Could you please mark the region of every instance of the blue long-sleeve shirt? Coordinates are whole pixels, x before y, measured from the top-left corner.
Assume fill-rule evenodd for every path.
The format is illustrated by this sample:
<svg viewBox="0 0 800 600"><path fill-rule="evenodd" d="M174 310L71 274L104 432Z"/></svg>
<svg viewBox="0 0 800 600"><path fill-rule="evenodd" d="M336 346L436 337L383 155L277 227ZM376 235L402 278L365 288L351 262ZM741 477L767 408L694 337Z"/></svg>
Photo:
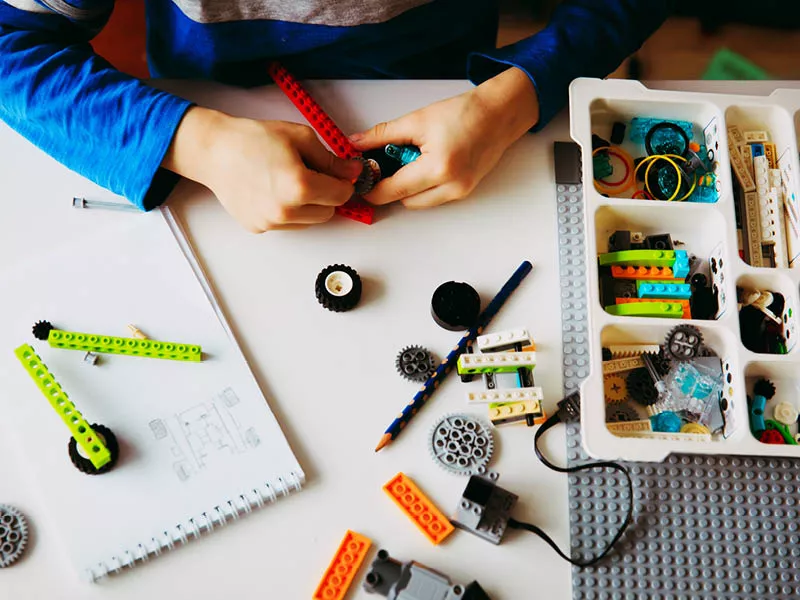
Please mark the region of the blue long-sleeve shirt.
<svg viewBox="0 0 800 600"><path fill-rule="evenodd" d="M528 73L538 91L541 128L566 102L569 82L577 76L605 77L644 42L672 11L675 0L566 0L557 7L548 26L538 34L510 46L495 49L498 12L495 0L147 0L149 65L154 77L210 79L247 86L269 83L265 64L277 58L299 78L461 78L466 74L477 85L513 64ZM103 27L114 6L114 0L0 0L0 119L68 167L148 210L164 201L176 178L159 166L190 103L119 72L92 51L88 41Z"/></svg>

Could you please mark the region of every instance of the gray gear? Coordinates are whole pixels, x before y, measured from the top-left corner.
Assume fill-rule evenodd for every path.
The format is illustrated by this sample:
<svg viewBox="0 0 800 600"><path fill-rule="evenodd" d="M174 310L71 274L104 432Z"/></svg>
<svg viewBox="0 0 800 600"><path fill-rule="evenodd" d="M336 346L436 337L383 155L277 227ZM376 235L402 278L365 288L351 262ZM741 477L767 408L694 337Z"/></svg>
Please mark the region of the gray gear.
<svg viewBox="0 0 800 600"><path fill-rule="evenodd" d="M436 361L431 352L424 348L419 346L410 346L401 350L398 354L396 360L396 369L401 376L411 381L420 382L425 382L433 373L437 367Z"/></svg>
<svg viewBox="0 0 800 600"><path fill-rule="evenodd" d="M27 545L28 537L28 528L27 521L23 514L11 506L0 504L0 568L4 568L10 566L18 560L22 555Z"/></svg>
<svg viewBox="0 0 800 600"><path fill-rule="evenodd" d="M635 408L627 403L623 402L621 403L611 404L607 404L606 409L606 421L611 423L635 421L640 419L639 415Z"/></svg>
<svg viewBox="0 0 800 600"><path fill-rule="evenodd" d="M446 470L454 474L467 476L487 474L487 466L491 459L494 447L493 436L489 425L483 420L468 414L458 413L445 415L435 424L430 433L428 441L429 450L433 459Z"/></svg>
<svg viewBox="0 0 800 600"><path fill-rule="evenodd" d="M666 355L670 358L677 361L687 361L697 357L703 344L703 337L700 331L696 327L689 325L678 325L671 329L666 338L664 349Z"/></svg>

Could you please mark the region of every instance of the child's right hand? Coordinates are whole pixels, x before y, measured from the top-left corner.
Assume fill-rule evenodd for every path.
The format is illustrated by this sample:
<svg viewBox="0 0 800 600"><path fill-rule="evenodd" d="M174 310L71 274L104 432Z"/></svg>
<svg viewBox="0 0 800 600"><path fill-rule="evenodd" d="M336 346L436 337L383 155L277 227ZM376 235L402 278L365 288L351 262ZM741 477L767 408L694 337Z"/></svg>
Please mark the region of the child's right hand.
<svg viewBox="0 0 800 600"><path fill-rule="evenodd" d="M334 214L335 207L344 204L354 193L353 183L362 170L361 162L342 160L326 150L310 127L279 121L261 121L234 117L202 107L192 107L186 114L178 129L162 166L204 185L213 191L226 210L251 232L260 233L270 230L300 227L328 221Z"/></svg>

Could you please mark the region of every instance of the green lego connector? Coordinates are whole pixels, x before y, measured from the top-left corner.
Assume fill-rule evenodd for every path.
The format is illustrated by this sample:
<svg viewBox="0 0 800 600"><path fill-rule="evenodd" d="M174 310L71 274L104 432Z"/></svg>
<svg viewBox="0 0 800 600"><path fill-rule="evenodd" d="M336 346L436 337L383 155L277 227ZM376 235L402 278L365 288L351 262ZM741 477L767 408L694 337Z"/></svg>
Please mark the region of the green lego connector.
<svg viewBox="0 0 800 600"><path fill-rule="evenodd" d="M613 265L624 266L665 267L670 267L676 262L675 252L671 250L628 250L601 254L598 257L600 266L609 266Z"/></svg>
<svg viewBox="0 0 800 600"><path fill-rule="evenodd" d="M111 461L111 454L107 447L86 421L45 365L30 345L24 344L15 350L15 355L31 377L38 388L44 395L69 429L73 437L96 469L99 469Z"/></svg>
<svg viewBox="0 0 800 600"><path fill-rule="evenodd" d="M83 333L54 330L49 331L48 342L51 347L97 353L118 354L172 360L198 362L202 360L201 346L130 338L124 338Z"/></svg>
<svg viewBox="0 0 800 600"><path fill-rule="evenodd" d="M616 304L603 307L607 313L617 316L631 316L644 317L667 318L675 318L679 319L683 317L683 307L679 304L675 302L661 302L655 301L648 302L625 304Z"/></svg>
<svg viewBox="0 0 800 600"><path fill-rule="evenodd" d="M779 432L782 436L786 444L791 445L798 445L798 443L794 436L792 435L788 426L784 424L774 420L766 420L765 425L767 430L775 430Z"/></svg>

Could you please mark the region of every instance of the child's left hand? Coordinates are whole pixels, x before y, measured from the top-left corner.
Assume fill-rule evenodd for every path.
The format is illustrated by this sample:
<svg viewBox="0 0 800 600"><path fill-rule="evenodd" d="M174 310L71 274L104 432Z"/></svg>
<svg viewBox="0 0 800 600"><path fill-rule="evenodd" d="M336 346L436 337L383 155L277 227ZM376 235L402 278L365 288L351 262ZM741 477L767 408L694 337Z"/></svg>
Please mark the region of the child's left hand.
<svg viewBox="0 0 800 600"><path fill-rule="evenodd" d="M498 162L507 148L537 123L539 114L536 91L530 79L523 71L513 67L464 94L438 102L392 121L378 124L366 132L350 137L358 149L367 150L382 147L389 144L418 146L422 154L417 160L405 166L392 176L379 182L365 198L373 204L381 205L400 200L407 208L425 208L435 206L467 196Z"/></svg>

